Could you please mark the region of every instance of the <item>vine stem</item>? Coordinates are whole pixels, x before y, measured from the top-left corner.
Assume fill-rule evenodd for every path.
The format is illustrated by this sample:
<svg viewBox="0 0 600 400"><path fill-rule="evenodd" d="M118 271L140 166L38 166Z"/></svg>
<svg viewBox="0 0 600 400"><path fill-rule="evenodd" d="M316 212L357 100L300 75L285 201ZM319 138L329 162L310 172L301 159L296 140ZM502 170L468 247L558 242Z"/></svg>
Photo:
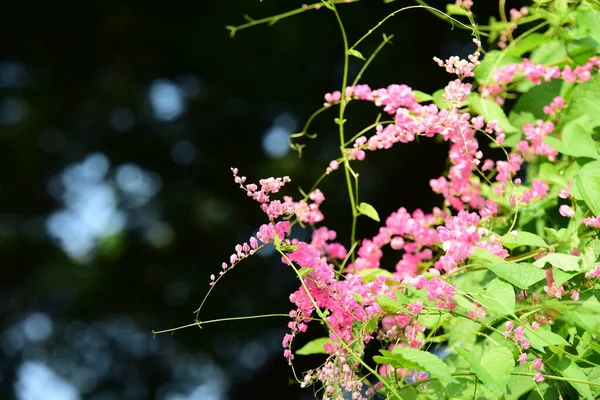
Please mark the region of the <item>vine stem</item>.
<svg viewBox="0 0 600 400"><path fill-rule="evenodd" d="M339 114L337 121L339 128L340 149L344 166L344 170L352 213L352 222L350 244L352 246L356 240L357 206L354 192L353 192L349 161L348 157L345 151L345 138L344 125L345 123L344 116L348 101L345 94L348 82L349 68L349 45L347 35L341 18L335 6L335 2L330 0L330 9L333 11L339 26L342 36L344 52L343 65L343 71Z"/></svg>
<svg viewBox="0 0 600 400"><path fill-rule="evenodd" d="M164 330L156 331L152 330L152 335L167 333L172 333L179 330L195 326L197 326L200 328L204 325L212 323L232 321L253 319L275 317L289 317L289 314L267 314L265 315L259 315L247 316L235 317L223 318L205 321L196 321L187 325L181 326L174 328ZM315 320L315 317L310 319Z"/></svg>
<svg viewBox="0 0 600 400"><path fill-rule="evenodd" d="M246 15L246 19L250 22L240 25L234 26L229 25L225 27L230 31L230 36L233 37L237 31L245 29L250 27L267 23L272 25L282 19L288 18L309 10L318 9L323 6L323 1L312 4L308 5L277 15L254 20L247 16ZM360 0L327 0L331 3L336 4L348 4L353 3Z"/></svg>

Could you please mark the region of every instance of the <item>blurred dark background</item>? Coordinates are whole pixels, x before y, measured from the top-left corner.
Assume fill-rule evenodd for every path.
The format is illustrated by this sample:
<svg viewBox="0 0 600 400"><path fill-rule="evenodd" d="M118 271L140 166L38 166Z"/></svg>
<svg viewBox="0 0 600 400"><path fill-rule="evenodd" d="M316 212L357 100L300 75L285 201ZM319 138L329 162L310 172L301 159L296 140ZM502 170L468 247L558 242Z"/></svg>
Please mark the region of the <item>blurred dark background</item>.
<svg viewBox="0 0 600 400"><path fill-rule="evenodd" d="M277 398L282 399L312 399L314 393L289 382L292 372L282 355L281 341L288 328L286 317L221 323L152 337L151 331L188 324L209 287L209 278L231 254L236 243L246 241L265 220L258 207L233 182L229 168L235 166L252 181L271 176L293 177L284 194L298 196L298 187L308 189L338 152L338 136L331 111L318 118L310 131L320 135L309 142L302 159L287 147L287 134L299 131L310 114L321 106L324 93L339 89L341 81L341 38L333 14L325 9L242 31L232 40L224 26L244 23L243 13L258 19L297 7L303 2L243 0L126 2L108 0L75 2L1 2L0 11L0 221L0 399L58 399L154 399L161 400ZM430 94L452 78L430 60L435 56L467 55L474 49L469 32L454 28L424 10L410 10L393 18L358 48L366 56L376 48L383 32L395 35L363 77L374 88L402 82ZM356 165L362 184L361 200L374 204L383 218L399 207L430 209L441 201L429 193L428 180L445 170L445 144L423 141L367 156L366 161ZM216 287L199 317L203 319L289 312L288 296L297 286L293 273L281 264L270 248L241 264ZM389 13L413 2L368 0L339 7L352 42ZM350 210L340 173L323 181L325 222L347 245ZM374 120L377 110L370 105L352 103L347 127L352 135ZM299 373L322 362L320 357L297 357L296 369ZM483 24L496 9L493 1L475 7ZM360 219L360 235L371 236L377 232L377 224ZM296 345L323 334L319 326L312 326ZM363 63L354 58L350 69L353 77ZM297 231L297 236L308 239L308 232Z"/></svg>

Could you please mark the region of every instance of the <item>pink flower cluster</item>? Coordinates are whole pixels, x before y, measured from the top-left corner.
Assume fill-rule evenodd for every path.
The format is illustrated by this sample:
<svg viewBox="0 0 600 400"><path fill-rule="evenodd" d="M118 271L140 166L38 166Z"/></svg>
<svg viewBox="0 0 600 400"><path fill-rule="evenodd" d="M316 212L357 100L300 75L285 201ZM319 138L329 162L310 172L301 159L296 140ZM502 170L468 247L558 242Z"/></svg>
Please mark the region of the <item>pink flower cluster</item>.
<svg viewBox="0 0 600 400"><path fill-rule="evenodd" d="M382 277L371 282L363 282L361 276L349 274L341 281L335 280L335 273L332 265L327 263L317 249L306 243L299 242L295 250L282 260L286 263L293 262L301 268L311 268L310 272L303 277L308 293L303 286L290 295L290 301L296 305L298 310L289 315L295 319L289 323L289 328L293 331L284 338L285 356L290 360L294 359L289 346L296 333L305 329L303 325L313 313L314 307L311 297L315 300L318 307L328 309L331 314L327 317L327 321L332 327L334 331L329 333L333 343L327 345L326 349L330 354L339 349L338 337L347 344L354 339L352 330L355 321L363 322L381 310L375 299L378 295L386 293L385 279ZM367 331L367 336L361 339L368 342L370 338Z"/></svg>
<svg viewBox="0 0 600 400"><path fill-rule="evenodd" d="M589 217L583 218L582 223L587 226L590 226L594 228L600 228L600 216L596 216L598 217Z"/></svg>
<svg viewBox="0 0 600 400"><path fill-rule="evenodd" d="M530 343L524 336L525 329L524 326L519 326L513 330L514 326L514 322L510 321L506 321L505 326L504 337L508 338L512 337L517 343L522 350L526 350L530 347Z"/></svg>
<svg viewBox="0 0 600 400"><path fill-rule="evenodd" d="M469 310L466 315L470 318L474 319L478 319L480 320L484 318L486 314L485 308L480 304L474 301L473 305L475 309L473 310Z"/></svg>
<svg viewBox="0 0 600 400"><path fill-rule="evenodd" d="M600 264L593 269L589 271L585 274L585 277L588 279L600 278Z"/></svg>
<svg viewBox="0 0 600 400"><path fill-rule="evenodd" d="M404 251L402 258L396 265L396 279L412 278L419 274L418 267L421 262L431 259L433 255L430 247L439 242L438 232L433 227L440 224L447 214L436 207L431 214L426 214L420 210L415 210L411 215L403 206L398 211L391 214L386 220L385 226L380 228L378 234L370 240L365 238L358 250L358 256L353 264L348 267L349 271L355 272L366 269L379 267L383 253L381 248L389 244L393 250Z"/></svg>
<svg viewBox="0 0 600 400"><path fill-rule="evenodd" d="M262 179L259 181L260 187L253 183L244 185L247 179L245 176L238 176L238 168L231 168L234 178L235 183L239 184L239 187L247 192L248 197L250 197L261 204L261 209L268 216L270 221L273 221L284 215L294 215L295 209L289 204L283 203L278 200L270 200L270 194L278 193L283 186L292 180L287 176L280 178L272 178Z"/></svg>
<svg viewBox="0 0 600 400"><path fill-rule="evenodd" d="M496 83L488 85L482 85L480 89L483 97L488 97L500 93L509 83L513 82L519 73L526 78L538 86L544 81L548 82L552 79L562 79L567 82L583 82L590 79L592 71L595 67L600 68L600 57L594 55L585 64L577 66L573 69L570 65L565 66L562 70L556 66L549 67L541 64L535 64L530 60L526 58L519 63L511 63L496 69L493 74L493 78ZM500 97L496 97L495 101L502 105L503 99Z"/></svg>
<svg viewBox="0 0 600 400"><path fill-rule="evenodd" d="M258 241L259 240L264 244L271 243L274 239L276 234L281 241L290 230L290 223L287 221L281 221L274 224L275 223L263 224L259 229L256 238L252 236L249 241L235 246L235 252L230 255L229 263L225 262L222 263L222 269L219 273L219 277L223 275L241 261L250 256L260 247ZM210 285L214 285L216 281L215 275L211 273L210 280L211 280Z"/></svg>
<svg viewBox="0 0 600 400"><path fill-rule="evenodd" d="M326 227L321 227L313 230L312 237L311 246L319 251L320 256L325 257L330 260L343 260L347 255L347 249L341 244L336 242L332 243L327 243L334 240L335 240L337 235L335 231L327 229Z"/></svg>
<svg viewBox="0 0 600 400"><path fill-rule="evenodd" d="M549 190L549 185L547 182L540 180L536 180L534 179L531 184L531 188L526 190L519 196L515 194L510 196L510 202L511 206L516 206L517 202L528 204L535 200L541 199L546 196Z"/></svg>
<svg viewBox="0 0 600 400"><path fill-rule="evenodd" d="M529 123L525 124L522 129L529 142L525 141L520 141L516 147L524 155L539 155L547 157L550 161L554 161L558 153L553 147L543 141L544 138L554 131L555 125L551 122L546 122L538 119L535 126ZM553 108L552 111L557 110L557 108Z"/></svg>
<svg viewBox="0 0 600 400"><path fill-rule="evenodd" d="M445 68L447 72L452 74L456 74L461 80L465 78L474 76L473 70L479 63L480 52L477 51L472 54L468 56L468 60L462 59L456 56L453 56L448 59L444 61L434 56L434 61L441 67ZM481 48L481 43L476 39L473 40L477 46L478 51Z"/></svg>
<svg viewBox="0 0 600 400"><path fill-rule="evenodd" d="M504 258L508 257L508 251L504 249L497 236L491 233L488 229L478 226L481 218L477 213L470 213L466 211L460 211L457 216L447 216L444 226L437 227L440 242L445 253L436 261L435 266L438 270L447 272L456 268L460 263L473 254L475 247L480 247L500 257Z"/></svg>
<svg viewBox="0 0 600 400"><path fill-rule="evenodd" d="M556 112L561 111L565 108L565 101L562 97L558 96L552 100L551 104L543 107L543 112L549 116L555 116Z"/></svg>
<svg viewBox="0 0 600 400"><path fill-rule="evenodd" d="M307 201L303 200L296 202L289 196L284 196L284 204L292 210L292 214L295 214L299 222L308 223L312 225L323 221L324 217L319 208L320 204L325 200L323 193L318 189L317 189L311 193L310 192L309 199L313 202L309 204Z"/></svg>

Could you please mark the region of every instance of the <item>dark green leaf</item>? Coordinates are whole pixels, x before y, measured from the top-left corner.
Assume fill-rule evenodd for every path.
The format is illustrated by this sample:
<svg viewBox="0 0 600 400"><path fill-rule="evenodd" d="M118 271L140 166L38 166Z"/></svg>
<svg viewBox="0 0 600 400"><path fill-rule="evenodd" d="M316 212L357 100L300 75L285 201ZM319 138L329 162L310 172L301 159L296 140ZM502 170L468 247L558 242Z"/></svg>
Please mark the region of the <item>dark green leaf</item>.
<svg viewBox="0 0 600 400"><path fill-rule="evenodd" d="M554 98L560 94L562 84L562 80L552 80L549 82L542 82L541 85L533 87L519 97L512 110L514 112L522 113L525 112L533 114L534 117L540 119L546 119L547 117L543 111L543 107L551 103Z"/></svg>

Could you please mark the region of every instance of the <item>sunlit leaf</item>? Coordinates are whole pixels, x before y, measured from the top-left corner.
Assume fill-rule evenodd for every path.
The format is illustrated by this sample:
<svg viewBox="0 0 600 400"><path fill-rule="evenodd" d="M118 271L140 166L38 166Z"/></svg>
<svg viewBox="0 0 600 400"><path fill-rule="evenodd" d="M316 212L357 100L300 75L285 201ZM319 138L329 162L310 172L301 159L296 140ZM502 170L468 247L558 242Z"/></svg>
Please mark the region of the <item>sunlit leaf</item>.
<svg viewBox="0 0 600 400"><path fill-rule="evenodd" d="M520 246L528 246L548 248L550 246L540 237L532 233L523 231L517 231L516 235L509 233L502 237L502 244L506 247L512 250L513 249Z"/></svg>
<svg viewBox="0 0 600 400"><path fill-rule="evenodd" d="M373 206L367 203L363 202L361 202L358 207L358 209L359 213L368 217L380 223L380 219L378 213Z"/></svg>
<svg viewBox="0 0 600 400"><path fill-rule="evenodd" d="M374 361L381 364L389 364L395 368L403 368L427 372L434 378L437 378L445 382L456 382L450 373L449 367L440 358L433 354L428 352L415 349L408 347L396 347L392 352L384 350L380 350L383 356L377 356L373 357Z"/></svg>
<svg viewBox="0 0 600 400"><path fill-rule="evenodd" d="M294 352L299 355L322 354L327 354L324 348L324 344L332 342L329 338L321 338L315 339L311 341L306 344L300 349Z"/></svg>
<svg viewBox="0 0 600 400"><path fill-rule="evenodd" d="M499 277L522 289L529 289L534 284L546 278L546 275L544 271L532 264L524 263L515 263L506 262L499 264L485 264L483 265Z"/></svg>
<svg viewBox="0 0 600 400"><path fill-rule="evenodd" d="M484 352L481 359L468 350L461 347L454 347L454 350L468 362L472 370L483 383L490 389L496 391L503 392L510 378L510 374L514 367L514 359L512 353L506 347L499 347L493 348Z"/></svg>

